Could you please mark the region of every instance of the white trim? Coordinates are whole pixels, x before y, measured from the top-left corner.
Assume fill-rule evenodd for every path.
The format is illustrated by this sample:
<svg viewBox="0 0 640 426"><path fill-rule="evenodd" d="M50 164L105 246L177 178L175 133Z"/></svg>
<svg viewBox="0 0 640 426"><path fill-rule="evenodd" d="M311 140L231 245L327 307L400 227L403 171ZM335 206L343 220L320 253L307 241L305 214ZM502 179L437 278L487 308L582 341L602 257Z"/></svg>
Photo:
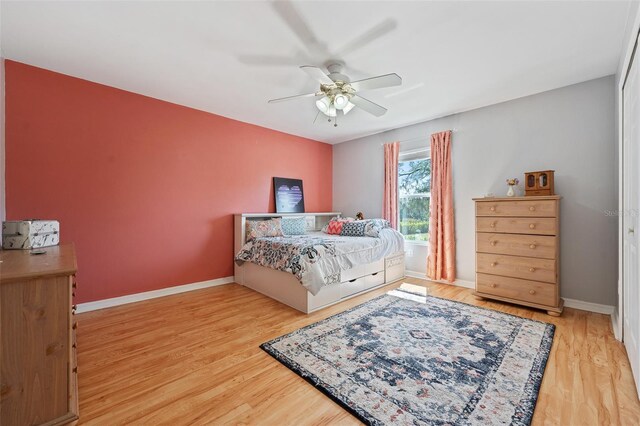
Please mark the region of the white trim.
<svg viewBox="0 0 640 426"><path fill-rule="evenodd" d="M563 298L565 303L564 306L567 307L586 311L609 315L611 315L614 313L615 307L611 305L607 305L577 300L573 299Z"/></svg>
<svg viewBox="0 0 640 426"><path fill-rule="evenodd" d="M81 313L142 301L176 294L196 290L227 284L235 282L234 277L230 276L206 281L189 284L170 287L162 289L134 294L91 302L81 303L77 305L77 312Z"/></svg>
<svg viewBox="0 0 640 426"><path fill-rule="evenodd" d="M628 70L631 65L631 57L638 39L638 35L640 31L640 6L636 11L636 15L632 18L629 14L627 23L624 28L629 24L629 19L633 19L629 37L621 51L621 58L617 75L619 77L617 90L618 104L618 120L617 124L618 130L618 205L619 212L623 212L624 206L623 193L624 169L623 162L624 158L623 145L623 102L624 104L623 90ZM622 321L623 317L623 304L624 300L623 287L623 245L624 241L623 224L623 218L621 214L618 219L618 297L614 331L618 331L616 338L623 340L624 329ZM628 6L631 8L631 1Z"/></svg>
<svg viewBox="0 0 640 426"><path fill-rule="evenodd" d="M405 244L415 245L419 246L423 246L428 247L429 243L429 241L413 240L406 240L405 238Z"/></svg>
<svg viewBox="0 0 640 426"><path fill-rule="evenodd" d="M618 309L614 307L614 311L611 315L613 332L616 339L616 340L621 341L622 339L621 331L619 327L618 320Z"/></svg>
<svg viewBox="0 0 640 426"><path fill-rule="evenodd" d="M421 279L441 284L445 284L472 289L475 289L475 282L471 281L463 280L458 279L451 283L444 281L432 280L426 277L426 273L414 271L406 270L405 273L406 276L414 278Z"/></svg>

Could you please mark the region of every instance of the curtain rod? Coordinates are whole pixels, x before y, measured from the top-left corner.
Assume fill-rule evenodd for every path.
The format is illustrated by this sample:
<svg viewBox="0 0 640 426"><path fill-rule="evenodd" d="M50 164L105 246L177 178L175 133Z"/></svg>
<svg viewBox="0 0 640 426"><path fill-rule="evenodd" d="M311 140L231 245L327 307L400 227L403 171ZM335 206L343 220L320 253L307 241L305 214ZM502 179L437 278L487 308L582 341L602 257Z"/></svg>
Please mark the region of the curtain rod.
<svg viewBox="0 0 640 426"><path fill-rule="evenodd" d="M403 156L410 155L422 152L428 152L430 151L430 147L425 147L423 148L419 148L401 152L400 151L399 156Z"/></svg>
<svg viewBox="0 0 640 426"><path fill-rule="evenodd" d="M416 137L408 139L397 141L400 143L406 143L418 141L423 140L429 141L429 136L419 136L421 137ZM451 129L451 131L452 133L457 131L456 127L455 129ZM384 146L385 144L386 143L382 143L381 146ZM439 132L434 132L437 133L441 133Z"/></svg>

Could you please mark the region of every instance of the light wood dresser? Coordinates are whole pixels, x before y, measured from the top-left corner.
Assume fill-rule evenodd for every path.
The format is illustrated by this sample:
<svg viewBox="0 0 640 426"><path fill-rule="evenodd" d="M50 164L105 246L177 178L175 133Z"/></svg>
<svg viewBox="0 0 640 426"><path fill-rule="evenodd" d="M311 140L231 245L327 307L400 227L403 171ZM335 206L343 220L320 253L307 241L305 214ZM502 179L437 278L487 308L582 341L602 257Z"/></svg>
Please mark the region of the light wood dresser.
<svg viewBox="0 0 640 426"><path fill-rule="evenodd" d="M525 197L491 198L474 198L476 215L476 296L510 302L546 310L549 315L558 316L562 313L564 303L560 296L559 268L560 208L560 196L530 196Z"/></svg>
<svg viewBox="0 0 640 426"><path fill-rule="evenodd" d="M77 375L75 332L76 324L74 320L75 308L72 301L75 285L76 261L74 245L68 244L44 249L46 254L33 255L27 250L0 250L0 341L1 345L0 392L0 425L61 425L75 422L78 418Z"/></svg>

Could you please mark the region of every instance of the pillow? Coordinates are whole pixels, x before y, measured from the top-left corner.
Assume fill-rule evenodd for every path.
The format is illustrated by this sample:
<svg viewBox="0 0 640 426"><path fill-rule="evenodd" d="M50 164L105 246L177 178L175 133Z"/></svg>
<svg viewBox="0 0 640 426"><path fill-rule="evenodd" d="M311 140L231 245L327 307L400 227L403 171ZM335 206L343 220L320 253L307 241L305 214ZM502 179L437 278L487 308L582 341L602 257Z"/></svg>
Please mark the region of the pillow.
<svg viewBox="0 0 640 426"><path fill-rule="evenodd" d="M380 227L376 225L374 221L370 220L364 220L364 222L366 222L365 226L364 235L370 237L379 238L380 229L382 229Z"/></svg>
<svg viewBox="0 0 640 426"><path fill-rule="evenodd" d="M340 232L342 227L343 226L336 223L332 225L332 222L339 222L341 223L350 222L354 220L353 218L344 218L338 217L336 216L331 219L329 223L323 227L321 231L328 234L332 234L336 235L341 233ZM330 229L330 225L331 227L331 232Z"/></svg>
<svg viewBox="0 0 640 426"><path fill-rule="evenodd" d="M350 222L344 222L342 225L340 235L343 236L351 236L355 237L360 236L365 236L365 229L368 221L352 221Z"/></svg>
<svg viewBox="0 0 640 426"><path fill-rule="evenodd" d="M340 235L344 224L349 222L348 221L343 219L340 219L336 220L331 220L327 226L323 227L322 231L328 234L336 235Z"/></svg>
<svg viewBox="0 0 640 426"><path fill-rule="evenodd" d="M302 235L306 234L306 219L303 217L283 217L281 222L282 230L283 235L287 236L298 235Z"/></svg>
<svg viewBox="0 0 640 426"><path fill-rule="evenodd" d="M388 220L379 218L374 218L376 219L369 219L370 222L374 224L373 225L379 228L380 229L390 228L390 223Z"/></svg>
<svg viewBox="0 0 640 426"><path fill-rule="evenodd" d="M274 237L283 235L282 231L281 220L280 218L276 218L268 220L258 221L246 220L246 242L250 241L256 238L265 237Z"/></svg>

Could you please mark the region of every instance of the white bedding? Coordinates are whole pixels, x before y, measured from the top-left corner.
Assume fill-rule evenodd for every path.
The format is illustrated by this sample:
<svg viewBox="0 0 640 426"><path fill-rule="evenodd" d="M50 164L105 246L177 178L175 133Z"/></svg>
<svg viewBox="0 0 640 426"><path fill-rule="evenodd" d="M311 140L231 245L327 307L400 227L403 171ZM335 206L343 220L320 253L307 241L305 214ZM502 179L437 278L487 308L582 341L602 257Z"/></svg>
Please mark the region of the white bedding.
<svg viewBox="0 0 640 426"><path fill-rule="evenodd" d="M308 291L316 295L323 286L340 282L340 272L352 268L357 265L372 263L393 254L404 250L404 238L400 233L390 228L380 230L379 238L331 235L320 232L315 232L300 236L259 238L246 244L236 256L236 261L240 264L247 261L294 274Z"/></svg>

